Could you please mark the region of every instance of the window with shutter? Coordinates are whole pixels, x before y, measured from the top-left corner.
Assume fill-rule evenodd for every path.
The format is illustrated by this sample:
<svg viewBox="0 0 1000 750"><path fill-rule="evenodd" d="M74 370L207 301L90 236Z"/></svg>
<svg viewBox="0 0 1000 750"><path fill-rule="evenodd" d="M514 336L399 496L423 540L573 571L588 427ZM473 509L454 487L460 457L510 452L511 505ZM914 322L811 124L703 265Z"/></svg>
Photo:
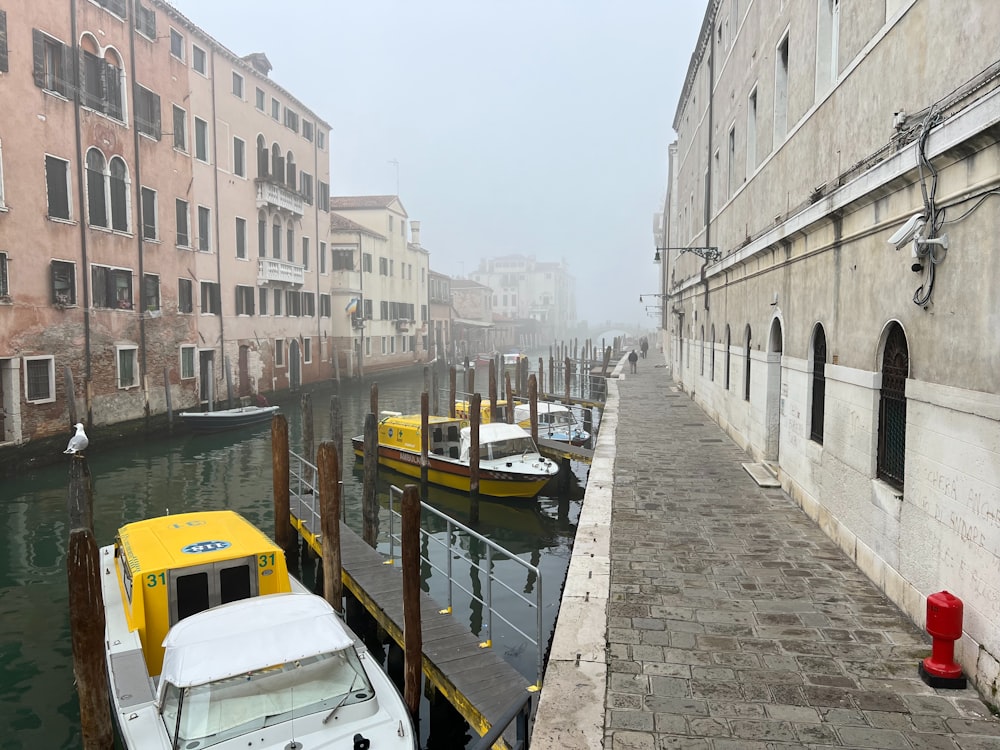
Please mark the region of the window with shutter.
<svg viewBox="0 0 1000 750"><path fill-rule="evenodd" d="M7 37L6 14L5 10L0 10L0 72L8 72L8 56Z"/></svg>

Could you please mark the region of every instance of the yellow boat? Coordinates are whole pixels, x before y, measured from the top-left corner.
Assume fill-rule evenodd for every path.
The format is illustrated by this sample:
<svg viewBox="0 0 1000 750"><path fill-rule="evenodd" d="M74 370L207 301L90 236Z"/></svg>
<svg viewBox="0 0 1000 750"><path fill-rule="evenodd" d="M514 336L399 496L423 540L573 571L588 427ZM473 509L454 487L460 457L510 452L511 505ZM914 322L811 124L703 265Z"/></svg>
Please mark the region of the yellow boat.
<svg viewBox="0 0 1000 750"><path fill-rule="evenodd" d="M324 599L313 595L288 574L282 549L235 511L209 511L154 518L121 527L113 544L101 549L101 578L106 620L106 651L112 706L124 745L131 750L172 750L194 748L277 750L290 747L356 747L357 734L371 741L372 746L411 750L417 746L411 722L399 693L375 660Z"/></svg>
<svg viewBox="0 0 1000 750"><path fill-rule="evenodd" d="M541 456L529 433L519 426L502 423L489 423L480 425L479 491L481 495L502 498L534 498L559 470L555 463ZM470 449L470 429L465 419L431 416L428 420L428 482L468 493L471 482ZM413 478L421 477L421 415L403 415L393 412L384 412L378 426L378 463ZM364 435L351 438L354 451L358 458L364 457Z"/></svg>

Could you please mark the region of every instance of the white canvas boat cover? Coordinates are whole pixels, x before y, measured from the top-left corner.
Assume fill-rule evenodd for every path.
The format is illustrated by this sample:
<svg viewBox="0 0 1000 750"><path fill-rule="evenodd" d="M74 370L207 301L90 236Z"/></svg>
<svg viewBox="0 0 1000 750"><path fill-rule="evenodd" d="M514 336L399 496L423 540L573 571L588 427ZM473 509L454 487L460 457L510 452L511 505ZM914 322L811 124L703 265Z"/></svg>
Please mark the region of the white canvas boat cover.
<svg viewBox="0 0 1000 750"><path fill-rule="evenodd" d="M569 409L564 405L551 402L538 401L537 404L537 414L558 413L571 413ZM530 404L519 404L515 406L514 417L515 422L520 422L530 419Z"/></svg>
<svg viewBox="0 0 1000 750"><path fill-rule="evenodd" d="M353 646L353 639L330 605L321 597L310 594L287 593L254 597L213 608L184 619L171 628L163 642L165 650L161 679L183 688L199 685L319 654L342 650Z"/></svg>

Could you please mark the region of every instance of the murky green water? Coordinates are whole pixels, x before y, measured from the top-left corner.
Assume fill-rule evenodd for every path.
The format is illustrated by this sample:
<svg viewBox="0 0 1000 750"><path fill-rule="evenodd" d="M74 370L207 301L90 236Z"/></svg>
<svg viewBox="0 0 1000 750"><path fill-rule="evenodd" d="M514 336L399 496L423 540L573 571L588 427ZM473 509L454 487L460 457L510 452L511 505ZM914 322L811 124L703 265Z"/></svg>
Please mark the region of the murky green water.
<svg viewBox="0 0 1000 750"><path fill-rule="evenodd" d="M67 542L66 505L69 459L0 482L0 556L0 749L76 750L81 747L77 698L73 683L65 560ZM99 546L110 543L117 528L128 521L169 513L226 508L236 510L268 532L273 532L270 431L265 427L206 436L187 435L105 446L93 441L86 454L93 480L95 531ZM545 643L553 626L578 515L583 480L576 479L566 496L542 496L532 502L508 503L481 502L479 531L541 569L543 578ZM349 524L360 532L360 473L350 454L349 436L360 433L369 404L369 387L344 385L340 396L347 456L344 497ZM379 381L380 408L419 412L421 376ZM495 645L529 680L534 678L534 651L515 637L497 637ZM317 444L329 435L330 391L312 392L314 432ZM468 518L468 499L455 493L433 491L427 501L465 523ZM279 403L288 420L292 450L301 451L301 401L297 399ZM481 628L482 611L459 598L454 616ZM389 481L404 482L404 477L383 474L380 479L386 489ZM430 593L442 591L428 569ZM528 591L535 584L527 579L515 585ZM530 622L516 621L519 627L530 627Z"/></svg>

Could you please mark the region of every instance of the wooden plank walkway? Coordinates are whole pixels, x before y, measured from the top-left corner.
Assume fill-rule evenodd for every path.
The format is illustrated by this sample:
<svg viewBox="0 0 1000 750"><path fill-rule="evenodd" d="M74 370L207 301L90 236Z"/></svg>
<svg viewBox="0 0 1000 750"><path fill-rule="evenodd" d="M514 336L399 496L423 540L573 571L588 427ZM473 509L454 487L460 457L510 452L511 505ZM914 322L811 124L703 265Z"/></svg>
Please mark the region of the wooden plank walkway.
<svg viewBox="0 0 1000 750"><path fill-rule="evenodd" d="M589 464L593 462L594 450L571 445L565 442L548 439L540 437L538 441L539 452L546 457L556 459L566 459L578 461Z"/></svg>
<svg viewBox="0 0 1000 750"><path fill-rule="evenodd" d="M460 624L449 614L442 614L440 605L422 591L420 599L423 652L422 666L425 677L459 712L482 737L516 700L523 700L530 687L528 681L491 648L484 648L468 628ZM350 527L340 523L341 551L344 584L396 643L403 647L403 614L402 577L399 570L388 564L382 554L371 548ZM317 555L322 555L321 543L309 523L315 524L313 512L293 492L290 505L292 524Z"/></svg>

